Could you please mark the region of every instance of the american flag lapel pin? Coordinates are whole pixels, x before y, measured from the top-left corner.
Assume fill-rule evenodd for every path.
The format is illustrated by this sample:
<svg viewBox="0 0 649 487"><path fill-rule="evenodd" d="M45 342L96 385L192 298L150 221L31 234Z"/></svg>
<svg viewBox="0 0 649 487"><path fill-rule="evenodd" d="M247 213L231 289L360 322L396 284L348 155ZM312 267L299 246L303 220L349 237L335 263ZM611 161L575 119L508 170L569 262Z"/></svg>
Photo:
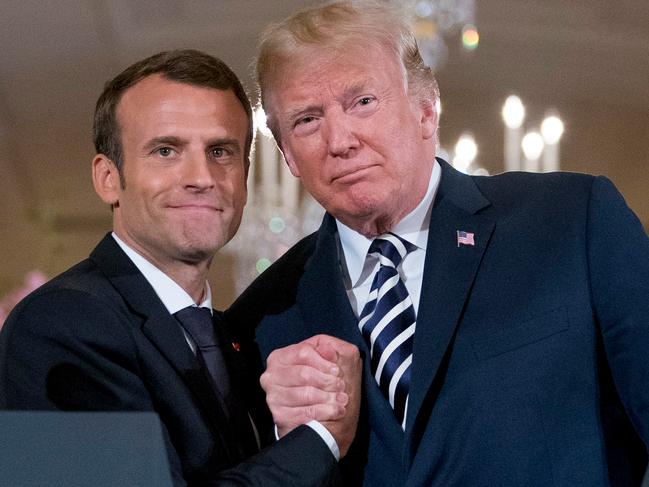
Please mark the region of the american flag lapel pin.
<svg viewBox="0 0 649 487"><path fill-rule="evenodd" d="M240 344L237 342L232 342L232 346L235 351L238 352L240 351Z"/></svg>
<svg viewBox="0 0 649 487"><path fill-rule="evenodd" d="M457 231L457 247L460 247L460 245L475 246L474 233L458 230Z"/></svg>

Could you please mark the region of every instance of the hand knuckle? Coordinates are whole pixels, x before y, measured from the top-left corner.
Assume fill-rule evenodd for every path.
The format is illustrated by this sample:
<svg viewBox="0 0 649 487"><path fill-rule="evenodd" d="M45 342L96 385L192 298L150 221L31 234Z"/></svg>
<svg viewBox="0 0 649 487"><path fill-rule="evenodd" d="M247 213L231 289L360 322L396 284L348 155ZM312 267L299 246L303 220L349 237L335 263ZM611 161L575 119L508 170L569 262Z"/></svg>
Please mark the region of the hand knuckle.
<svg viewBox="0 0 649 487"><path fill-rule="evenodd" d="M309 370L305 367L300 367L298 371L298 375L299 379L303 382L308 382L310 377L310 375Z"/></svg>
<svg viewBox="0 0 649 487"><path fill-rule="evenodd" d="M315 406L313 405L309 405L304 408L304 413L307 419L313 419L316 417L316 413Z"/></svg>
<svg viewBox="0 0 649 487"><path fill-rule="evenodd" d="M272 394L267 394L266 399L266 401L270 409L271 408L276 405L277 400L276 395L271 393Z"/></svg>
<svg viewBox="0 0 649 487"><path fill-rule="evenodd" d="M273 366L278 356L276 351L274 351L267 357L266 362L266 364L267 368Z"/></svg>
<svg viewBox="0 0 649 487"><path fill-rule="evenodd" d="M305 346L300 346L299 350L298 351L298 356L301 361L303 361L307 359L309 355L309 348Z"/></svg>
<svg viewBox="0 0 649 487"><path fill-rule="evenodd" d="M312 399L312 388L308 387L304 387L302 391L302 399L303 403L307 404L311 404L313 402Z"/></svg>

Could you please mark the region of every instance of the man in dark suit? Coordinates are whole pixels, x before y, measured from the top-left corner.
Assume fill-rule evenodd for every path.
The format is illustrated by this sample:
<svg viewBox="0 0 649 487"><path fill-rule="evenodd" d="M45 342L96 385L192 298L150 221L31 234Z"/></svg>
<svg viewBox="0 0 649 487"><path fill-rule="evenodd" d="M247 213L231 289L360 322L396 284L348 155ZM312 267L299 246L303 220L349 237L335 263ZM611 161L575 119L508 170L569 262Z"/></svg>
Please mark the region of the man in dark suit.
<svg viewBox="0 0 649 487"><path fill-rule="evenodd" d="M435 157L438 95L433 74L423 63L408 25L386 7L374 3L346 2L305 10L266 31L257 65L263 103L271 127L290 169L328 212L319 230L299 243L258 278L226 314L226 319L257 327L257 338L268 365L262 380L277 425L285 424L282 415L306 386L320 387L318 379L302 372L301 382L289 373L307 337L316 334L334 335L358 346L364 359L363 396L359 433L343 465L350 483L396 486L639 486L647 462L649 381L649 241L636 217L607 178L583 175L510 173L492 177L468 177Z"/></svg>
<svg viewBox="0 0 649 487"><path fill-rule="evenodd" d="M261 366L253 336L226 327L219 313L211 310L211 290L205 278L215 252L231 239L238 228L246 198L246 180L252 136L251 106L238 79L223 62L195 50L163 52L132 65L107 84L97 104L94 123L94 139L97 151L92 166L94 189L113 211L113 232L101 241L88 258L29 295L10 315L0 335L0 408L28 410L155 411L160 417L175 485L328 485L340 482L335 454L344 454L356 428L358 394L348 387L360 379L360 360L354 358L354 348L340 345L342 361L337 369L325 371L340 399L329 408L339 421L299 426L281 440L264 449L272 441L272 421L258 382ZM333 368L336 357L330 344L313 345L328 358Z"/></svg>

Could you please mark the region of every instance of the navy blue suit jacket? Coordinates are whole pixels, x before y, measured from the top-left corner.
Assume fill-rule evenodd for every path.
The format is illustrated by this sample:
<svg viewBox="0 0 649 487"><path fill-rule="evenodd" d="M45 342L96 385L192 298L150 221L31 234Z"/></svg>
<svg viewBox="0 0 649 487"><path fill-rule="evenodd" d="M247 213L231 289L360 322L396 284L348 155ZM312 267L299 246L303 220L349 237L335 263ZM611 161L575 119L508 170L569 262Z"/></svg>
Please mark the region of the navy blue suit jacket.
<svg viewBox="0 0 649 487"><path fill-rule="evenodd" d="M369 371L369 360L365 360L361 420L356 441L343 463L349 484L404 486L639 486L646 465L649 425L649 241L641 225L607 178L573 174L539 174L509 173L492 177L472 177L461 174L442 161L442 179L432 212L416 331L406 431L401 430ZM255 325L262 354L321 332L358 344L363 356L369 357L343 285L334 219L327 214L319 231L303 240L258 278L225 315L243 326ZM457 245L457 230L475 233L475 245Z"/></svg>
<svg viewBox="0 0 649 487"><path fill-rule="evenodd" d="M0 334L0 409L115 411L155 411L160 416L173 478L176 485L292 485L329 485L339 478L338 468L329 449L314 431L304 425L259 453L247 414L226 419L208 375L188 346L178 321L169 313L144 277L108 234L87 259L38 289L19 304L9 317ZM227 366L240 408L254 419L264 445L272 438L272 422L258 379L262 369L257 349L249 336L227 329L222 322L214 329L225 335L224 340L238 345L225 348ZM215 320L222 321L221 315L215 311Z"/></svg>

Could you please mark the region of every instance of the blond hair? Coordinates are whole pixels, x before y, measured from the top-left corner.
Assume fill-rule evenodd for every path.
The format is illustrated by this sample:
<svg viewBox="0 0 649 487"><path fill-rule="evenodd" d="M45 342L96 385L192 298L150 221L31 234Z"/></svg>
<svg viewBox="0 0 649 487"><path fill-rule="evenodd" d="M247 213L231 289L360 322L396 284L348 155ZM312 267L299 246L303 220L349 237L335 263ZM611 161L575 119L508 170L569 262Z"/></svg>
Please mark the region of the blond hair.
<svg viewBox="0 0 649 487"><path fill-rule="evenodd" d="M298 11L283 21L269 26L262 35L257 64L257 78L262 104L268 115L268 124L279 143L275 116L268 101L273 88L273 81L297 55L303 49L316 46L342 51L351 44L372 44L392 52L401 66L409 95L418 101L429 100L434 104L439 96L438 86L432 71L424 62L418 48L414 34L405 18L403 11L389 5L370 0L359 0L355 1L340 1Z"/></svg>

